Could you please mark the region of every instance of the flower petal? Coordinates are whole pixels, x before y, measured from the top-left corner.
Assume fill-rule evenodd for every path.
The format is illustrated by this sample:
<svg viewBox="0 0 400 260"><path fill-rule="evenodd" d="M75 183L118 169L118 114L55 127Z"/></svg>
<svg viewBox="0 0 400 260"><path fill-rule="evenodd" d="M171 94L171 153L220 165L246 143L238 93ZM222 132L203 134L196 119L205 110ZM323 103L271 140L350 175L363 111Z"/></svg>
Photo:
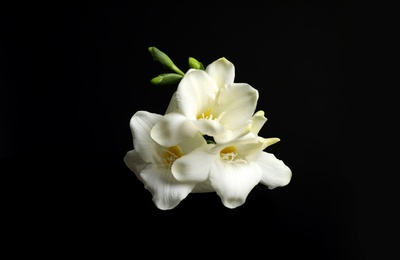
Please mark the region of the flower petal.
<svg viewBox="0 0 400 260"><path fill-rule="evenodd" d="M220 197L223 204L229 208L235 208L243 204L251 190L260 182L261 176L261 172L257 164L252 162L245 164L246 163L234 164L236 163L229 164L217 159L210 169L210 181L216 192Z"/></svg>
<svg viewBox="0 0 400 260"><path fill-rule="evenodd" d="M206 67L206 71L208 75L210 75L214 80L219 88L221 88L225 86L226 85L231 84L234 82L235 72L235 68L233 64L225 58L223 57L213 62Z"/></svg>
<svg viewBox="0 0 400 260"><path fill-rule="evenodd" d="M176 92L176 96L180 112L190 119L195 120L197 116L209 108L211 102L215 100L216 93L218 92L218 88L216 84L210 76L208 76L206 72L201 70L190 69L185 75L182 79L179 84Z"/></svg>
<svg viewBox="0 0 400 260"><path fill-rule="evenodd" d="M175 208L182 200L186 198L189 193L191 192L195 185L194 183L185 183L177 181L173 176L169 168L158 167L154 164L150 164L150 165L141 171L140 176L145 184L145 188L150 191L153 197L153 201L158 208L163 210L167 210Z"/></svg>
<svg viewBox="0 0 400 260"><path fill-rule="evenodd" d="M252 119L251 128L251 132L255 134L256 135L258 135L259 132L267 120L267 119L265 116L265 112L261 110L259 110L253 115Z"/></svg>
<svg viewBox="0 0 400 260"><path fill-rule="evenodd" d="M178 104L176 96L176 92L174 92L171 98L165 113L166 114L177 111L178 109Z"/></svg>
<svg viewBox="0 0 400 260"><path fill-rule="evenodd" d="M192 191L192 193L204 193L215 192L215 191L211 184L209 180L207 179L206 181L199 183L198 182Z"/></svg>
<svg viewBox="0 0 400 260"><path fill-rule="evenodd" d="M178 144L183 154L187 154L200 147L207 144L207 142L205 138L199 133L197 133L191 138L181 142Z"/></svg>
<svg viewBox="0 0 400 260"><path fill-rule="evenodd" d="M140 156L145 162L153 162L154 155L154 151L158 149L159 145L152 139L150 135L150 131L152 128L163 116L158 114L152 113L145 111L137 111L132 117L130 121L130 126L133 137L133 141L134 147L137 152Z"/></svg>
<svg viewBox="0 0 400 260"><path fill-rule="evenodd" d="M179 158L174 162L171 168L172 173L177 180L182 181L197 182L195 183L203 182L207 179L210 169L212 163L216 158L217 154L213 154L209 152L212 145L208 145L206 144Z"/></svg>
<svg viewBox="0 0 400 260"><path fill-rule="evenodd" d="M277 187L281 187L286 185L290 182L292 175L291 169L285 165L283 161L278 159L272 154L263 151L257 161L262 173L260 183L267 186L269 189L273 189Z"/></svg>
<svg viewBox="0 0 400 260"><path fill-rule="evenodd" d="M127 152L123 159L128 168L135 174L137 178L141 180L140 176L140 172L146 167L147 167L149 163L146 163L137 152L138 151L132 150L131 150Z"/></svg>
<svg viewBox="0 0 400 260"><path fill-rule="evenodd" d="M250 123L257 104L257 102L259 95L257 90L249 85L244 83L242 84L233 84L225 88L221 89L217 102L218 102L218 106L215 109L216 114L220 114L224 113L221 119L220 118L220 123L228 129L233 130L241 128Z"/></svg>
<svg viewBox="0 0 400 260"><path fill-rule="evenodd" d="M263 150L269 146L274 144L280 141L280 138L275 137L267 138L259 137L260 142L262 142L262 150Z"/></svg>
<svg viewBox="0 0 400 260"><path fill-rule="evenodd" d="M159 144L165 147L173 146L183 141L193 137L198 131L198 130L191 121L187 120L185 116L181 114L174 112L164 115L160 120L160 121L155 124L150 133L152 138Z"/></svg>
<svg viewBox="0 0 400 260"><path fill-rule="evenodd" d="M213 137L216 143L218 143L222 144L227 143L238 137L240 135L241 131L234 131L226 130L222 133L217 135L214 135Z"/></svg>
<svg viewBox="0 0 400 260"><path fill-rule="evenodd" d="M222 134L224 130L224 128L218 121L209 119L199 119L194 121L193 122L193 123L203 135L214 136L220 134Z"/></svg>

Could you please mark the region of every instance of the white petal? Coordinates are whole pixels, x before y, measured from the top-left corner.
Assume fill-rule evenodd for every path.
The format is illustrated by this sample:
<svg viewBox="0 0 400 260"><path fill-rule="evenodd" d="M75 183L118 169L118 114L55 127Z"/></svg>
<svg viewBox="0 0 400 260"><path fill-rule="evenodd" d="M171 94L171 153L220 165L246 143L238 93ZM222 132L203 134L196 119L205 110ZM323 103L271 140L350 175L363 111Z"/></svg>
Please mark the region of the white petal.
<svg viewBox="0 0 400 260"><path fill-rule="evenodd" d="M249 85L247 84L233 84L225 88L221 89L218 99L218 105L215 109L216 114L224 114L219 122L227 129L234 130L243 127L249 123L254 113L257 104L258 96L258 91Z"/></svg>
<svg viewBox="0 0 400 260"><path fill-rule="evenodd" d="M192 122L203 135L214 136L223 133L224 129L224 128L219 122L215 120L205 119L199 119Z"/></svg>
<svg viewBox="0 0 400 260"><path fill-rule="evenodd" d="M214 136L214 141L215 139L216 143L226 143L232 141L234 141L234 139L243 139L254 138L254 134L251 132L251 126L249 123L248 125L243 127L236 130L232 130L226 129L221 133L217 135Z"/></svg>
<svg viewBox="0 0 400 260"><path fill-rule="evenodd" d="M176 96L176 92L174 92L171 98L165 113L166 114L177 111L178 109L178 105Z"/></svg>
<svg viewBox="0 0 400 260"><path fill-rule="evenodd" d="M141 180L140 173L143 169L149 165L149 163L146 163L135 150L131 150L127 152L123 159L128 168L133 172L139 180Z"/></svg>
<svg viewBox="0 0 400 260"><path fill-rule="evenodd" d="M208 176L212 162L220 155L210 153L209 151L212 146L206 144L196 149L190 153L183 156L176 160L173 164L171 169L172 173L177 180L182 181L187 181L199 183L205 181L208 177Z"/></svg>
<svg viewBox="0 0 400 260"><path fill-rule="evenodd" d="M192 191L192 193L204 193L215 192L215 191L210 182L208 178L206 181L199 183L198 182Z"/></svg>
<svg viewBox="0 0 400 260"><path fill-rule="evenodd" d="M211 76L220 88L226 85L230 84L234 82L235 72L235 68L233 64L225 58L220 58L207 66L206 70L207 74Z"/></svg>
<svg viewBox="0 0 400 260"><path fill-rule="evenodd" d="M159 145L151 138L150 133L152 128L163 116L158 114L152 113L145 111L137 111L132 117L130 121L130 126L133 137L134 148L140 156L145 162L153 162L154 151L158 149Z"/></svg>
<svg viewBox="0 0 400 260"><path fill-rule="evenodd" d="M233 140L239 136L240 136L242 132L241 130L234 131L228 130L226 130L222 132L223 133L213 135L214 139L216 143L221 143L221 144L229 142Z"/></svg>
<svg viewBox="0 0 400 260"><path fill-rule="evenodd" d="M167 210L175 208L192 190L196 184L190 183L185 183L179 182L173 177L169 168L162 168L152 164L147 167L143 169L140 175L145 185L145 188L150 191L153 197L153 201L158 208L163 210Z"/></svg>
<svg viewBox="0 0 400 260"><path fill-rule="evenodd" d="M292 175L291 169L285 165L283 161L278 159L272 154L266 152L262 152L262 153L258 159L257 162L262 172L261 179L261 184L266 185L269 189L273 189L277 187L281 187L286 185L290 182Z"/></svg>
<svg viewBox="0 0 400 260"><path fill-rule="evenodd" d="M212 166L210 172L210 181L216 192L220 197L223 204L229 208L235 208L243 204L251 190L260 182L261 174L259 167L255 163L239 164L229 164L218 159Z"/></svg>
<svg viewBox="0 0 400 260"><path fill-rule="evenodd" d="M252 162L257 160L257 159L260 155L262 151L262 143L260 142L253 142L251 141L257 139L255 138L249 138L248 143L243 143L236 145L237 153L243 155L246 159L247 160Z"/></svg>
<svg viewBox="0 0 400 260"><path fill-rule="evenodd" d="M200 147L207 144L207 142L204 138L200 133L196 133L194 137L186 140L178 144L181 149L183 154L187 154Z"/></svg>
<svg viewBox="0 0 400 260"><path fill-rule="evenodd" d="M201 70L196 70L190 69L185 75L180 82L177 89L176 94L178 105L180 112L190 119L194 120L199 114L209 108L210 104L214 101L218 88L216 84L210 76L208 76L206 72Z"/></svg>
<svg viewBox="0 0 400 260"><path fill-rule="evenodd" d="M167 114L160 119L160 121L155 124L150 133L152 138L159 144L165 147L168 147L176 145L181 142L188 139L193 137L198 131L191 121L187 120L186 117L178 113L173 112L168 114Z"/></svg>
<svg viewBox="0 0 400 260"><path fill-rule="evenodd" d="M251 128L251 132L257 135L267 120L267 119L265 116L265 115L264 111L260 110L261 111L258 111L253 115L252 120Z"/></svg>
<svg viewBox="0 0 400 260"><path fill-rule="evenodd" d="M254 136L253 134L251 135L245 136L242 138L237 138L228 142L224 143L216 142L218 144L211 148L213 153L218 153L223 149L228 146L235 146L237 150L237 153L241 154L243 158L244 157L260 152L263 144L258 136Z"/></svg>
<svg viewBox="0 0 400 260"><path fill-rule="evenodd" d="M263 150L267 147L276 143L280 141L280 139L275 137L271 138L267 138L259 137L260 142L264 143L263 144L262 146L262 150Z"/></svg>

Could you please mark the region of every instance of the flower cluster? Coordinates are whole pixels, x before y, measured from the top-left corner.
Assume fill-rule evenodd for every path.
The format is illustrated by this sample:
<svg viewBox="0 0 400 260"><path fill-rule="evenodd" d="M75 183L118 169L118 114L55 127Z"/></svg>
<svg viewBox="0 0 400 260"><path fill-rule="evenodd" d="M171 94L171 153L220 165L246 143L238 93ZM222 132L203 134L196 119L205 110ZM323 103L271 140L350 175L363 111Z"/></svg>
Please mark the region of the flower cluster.
<svg viewBox="0 0 400 260"><path fill-rule="evenodd" d="M190 193L214 192L219 196L223 205L228 208L235 208L244 204L248 195L255 186L260 183L271 189L284 186L290 182L292 175L290 168L272 154L263 150L269 146L279 141L279 138L265 138L258 135L267 119L262 111L255 111L259 95L258 91L249 84L234 82L235 74L235 66L227 59L222 57L204 67L202 63L193 58L189 58L189 68L185 74L178 68L167 55L155 47L149 47L152 58L173 72L161 74L150 81L155 85L178 83L177 88L171 97L167 108L163 115L142 110L135 113L130 120L130 129L132 133L134 148L126 153L124 161L129 168L152 194L153 201L157 208L164 210L174 209Z"/></svg>

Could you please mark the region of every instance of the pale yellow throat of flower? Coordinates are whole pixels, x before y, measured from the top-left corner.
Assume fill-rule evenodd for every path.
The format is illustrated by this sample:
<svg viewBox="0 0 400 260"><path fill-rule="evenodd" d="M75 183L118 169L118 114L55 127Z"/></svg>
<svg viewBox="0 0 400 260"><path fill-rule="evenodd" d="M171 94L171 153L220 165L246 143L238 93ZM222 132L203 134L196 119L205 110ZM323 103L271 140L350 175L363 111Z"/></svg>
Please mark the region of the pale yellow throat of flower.
<svg viewBox="0 0 400 260"><path fill-rule="evenodd" d="M223 161L227 163L247 163L247 161L238 157L238 154L235 146L228 146L226 147L220 151L220 156Z"/></svg>
<svg viewBox="0 0 400 260"><path fill-rule="evenodd" d="M167 167L170 168L176 159L181 158L179 157L183 156L183 153L181 149L177 144L176 146L172 146L166 149L163 154L163 160Z"/></svg>
<svg viewBox="0 0 400 260"><path fill-rule="evenodd" d="M197 115L196 119L199 120L199 119L214 120L218 121L224 116L225 112L224 111L219 113L218 114L218 115L214 113L214 111L213 107L212 107L205 109L205 110Z"/></svg>
<svg viewBox="0 0 400 260"><path fill-rule="evenodd" d="M213 114L213 109L211 108L207 108L209 109L204 110L202 113L198 114L196 118L199 119L209 119L213 120L211 119L215 118Z"/></svg>

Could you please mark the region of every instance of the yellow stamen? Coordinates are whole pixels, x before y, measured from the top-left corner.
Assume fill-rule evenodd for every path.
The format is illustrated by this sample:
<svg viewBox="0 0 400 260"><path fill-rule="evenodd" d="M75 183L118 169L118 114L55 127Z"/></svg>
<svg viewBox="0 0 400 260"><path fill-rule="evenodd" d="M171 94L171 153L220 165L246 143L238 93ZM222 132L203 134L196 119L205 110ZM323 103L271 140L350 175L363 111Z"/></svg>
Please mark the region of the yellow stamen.
<svg viewBox="0 0 400 260"><path fill-rule="evenodd" d="M197 114L197 119L213 119L214 115L213 117L213 109L211 108L206 109L203 113L202 113L198 115Z"/></svg>
<svg viewBox="0 0 400 260"><path fill-rule="evenodd" d="M236 147L234 146L228 146L226 147L220 151L221 156L222 154L235 153L236 151Z"/></svg>
<svg viewBox="0 0 400 260"><path fill-rule="evenodd" d="M177 144L176 146L172 146L165 150L165 151L163 154L163 159L166 165L170 168L175 160L183 156L183 153L181 149Z"/></svg>
<svg viewBox="0 0 400 260"><path fill-rule="evenodd" d="M235 163L235 164L240 163L246 163L248 162L244 159L240 158L240 156L238 156L237 150L235 146L228 146L226 147L220 151L220 156L223 161L230 164Z"/></svg>
<svg viewBox="0 0 400 260"><path fill-rule="evenodd" d="M232 163L237 155L236 151L236 147L234 146L228 146L226 147L220 151L220 155L221 157L225 162Z"/></svg>

